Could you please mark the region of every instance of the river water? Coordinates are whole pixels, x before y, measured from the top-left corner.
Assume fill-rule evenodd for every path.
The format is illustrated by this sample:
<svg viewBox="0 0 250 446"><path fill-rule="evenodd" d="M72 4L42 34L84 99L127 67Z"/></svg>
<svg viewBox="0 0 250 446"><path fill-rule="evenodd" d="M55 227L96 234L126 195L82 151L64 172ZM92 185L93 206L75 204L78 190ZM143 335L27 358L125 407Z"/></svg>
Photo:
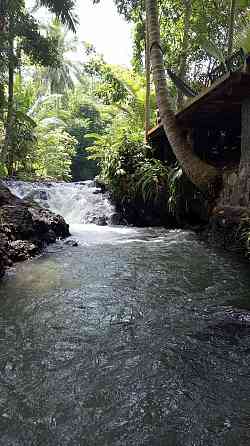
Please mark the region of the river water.
<svg viewBox="0 0 250 446"><path fill-rule="evenodd" d="M106 197L99 195L91 183L74 185L50 185L39 197L55 210L61 210L70 222L73 239L80 241L76 248L61 242L49 247L44 254L34 260L19 264L7 274L0 286L0 446L250 446L250 313L250 281L249 266L241 264L231 257L207 247L191 232L146 228L99 226L88 223L90 214L105 214L108 220L113 210ZM20 184L11 186L22 197L36 186Z"/></svg>

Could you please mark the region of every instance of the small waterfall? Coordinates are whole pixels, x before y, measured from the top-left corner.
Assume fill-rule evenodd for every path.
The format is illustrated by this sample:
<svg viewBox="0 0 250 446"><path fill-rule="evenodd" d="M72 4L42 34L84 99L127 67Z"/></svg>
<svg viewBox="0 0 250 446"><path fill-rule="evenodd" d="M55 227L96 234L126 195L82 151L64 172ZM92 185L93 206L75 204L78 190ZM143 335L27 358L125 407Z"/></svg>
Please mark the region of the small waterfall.
<svg viewBox="0 0 250 446"><path fill-rule="evenodd" d="M76 183L58 183L54 182L46 183L34 183L19 181L8 181L5 183L13 193L21 198L31 199L37 202L41 205L48 208L54 212L63 216L70 225L75 224L92 224L105 225L111 223L111 218L115 211L106 194L101 193L101 189L96 186L93 180Z"/></svg>

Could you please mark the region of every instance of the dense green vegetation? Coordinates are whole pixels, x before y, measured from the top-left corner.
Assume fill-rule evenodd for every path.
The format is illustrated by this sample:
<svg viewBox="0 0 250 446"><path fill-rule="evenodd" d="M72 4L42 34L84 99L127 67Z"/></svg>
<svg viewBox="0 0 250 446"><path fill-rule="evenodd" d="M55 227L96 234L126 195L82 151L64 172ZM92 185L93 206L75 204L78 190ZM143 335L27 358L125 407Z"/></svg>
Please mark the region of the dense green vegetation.
<svg viewBox="0 0 250 446"><path fill-rule="evenodd" d="M156 159L153 150L148 146L144 130L156 124L156 99L152 87L149 95L150 72L145 73L148 64L144 61L149 55L149 44L146 38L145 7L143 2L116 0L115 4L121 14L134 24L134 45L133 70L107 64L90 44L79 43L77 39L77 21L73 12L75 2L68 0L61 2L46 0L38 2L54 14L49 25L38 22L33 13L28 11L24 0L13 0L1 3L0 96L0 140L1 152L0 175L14 175L19 178L46 178L83 180L99 175L99 179L107 184L119 199L140 196L145 202L155 200L162 189L169 191L169 205L172 210L176 192L175 183L185 168L180 155L176 156L182 169L177 164L173 171L161 161ZM206 72L215 64L220 62L242 45L247 52L249 48L249 2L245 0L217 0L202 2L194 0L160 0L159 5L159 18L164 64L197 91L202 89ZM171 108L180 107L186 100L183 93L168 79L167 84ZM83 56L83 62L72 62L72 54L78 48ZM67 29L76 30L76 34L69 33Z"/></svg>

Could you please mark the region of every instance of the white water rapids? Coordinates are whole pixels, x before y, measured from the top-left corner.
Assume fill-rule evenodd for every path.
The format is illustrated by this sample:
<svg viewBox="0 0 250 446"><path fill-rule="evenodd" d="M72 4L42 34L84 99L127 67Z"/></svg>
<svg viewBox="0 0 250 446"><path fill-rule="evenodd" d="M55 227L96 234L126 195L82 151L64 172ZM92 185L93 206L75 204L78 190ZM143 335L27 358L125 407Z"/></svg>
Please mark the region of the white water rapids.
<svg viewBox="0 0 250 446"><path fill-rule="evenodd" d="M17 196L24 199L32 199L42 206L48 208L53 212L62 216L69 225L72 238L83 245L113 243L111 244L136 242L141 243L145 243L145 229L113 224L119 220L119 217L110 201L107 193L101 193L101 189L96 186L94 181L90 180L77 183L53 182L43 183L35 182L11 181L6 182L7 187ZM147 228L147 235L146 239L153 238L155 243L160 242L166 237L166 231L162 228ZM177 235L173 235L174 244Z"/></svg>
<svg viewBox="0 0 250 446"><path fill-rule="evenodd" d="M31 199L39 203L41 206L49 208L51 211L64 217L66 221L70 226L70 232L73 238L78 240L81 244L101 242L105 243L106 241L115 242L136 235L142 231L122 226L116 226L112 225L112 219L115 214L115 209L108 197L107 193L101 193L101 189L96 186L93 180L76 183L55 182L43 183L35 183L19 181L8 181L6 184L14 194L21 198Z"/></svg>
<svg viewBox="0 0 250 446"><path fill-rule="evenodd" d="M35 200L41 205L50 209L57 214L62 215L69 224L89 224L97 222L101 219L104 224L109 222L111 217L115 212L113 207L108 199L107 194L102 194L100 189L96 187L94 181L89 180L81 183L58 183L54 182L46 183L30 183L19 181L10 181L6 183L13 193L21 198L30 198Z"/></svg>

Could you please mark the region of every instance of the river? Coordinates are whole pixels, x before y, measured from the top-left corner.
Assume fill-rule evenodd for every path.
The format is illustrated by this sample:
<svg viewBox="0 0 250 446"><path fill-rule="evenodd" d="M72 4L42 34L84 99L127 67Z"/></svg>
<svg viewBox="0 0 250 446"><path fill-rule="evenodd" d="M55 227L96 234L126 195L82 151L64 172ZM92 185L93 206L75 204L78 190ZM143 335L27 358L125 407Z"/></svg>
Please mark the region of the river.
<svg viewBox="0 0 250 446"><path fill-rule="evenodd" d="M17 265L9 271L0 286L0 446L249 446L250 442L250 298L249 294L250 284L249 266L240 263L230 256L208 247L191 232L165 230L161 228L137 228L117 226L99 226L88 223L97 215L105 216L108 221L113 211L108 199L97 193L92 183L72 185L54 184L42 187L21 184L11 186L20 197L37 188L37 198L56 211L60 211L71 223L72 240L78 240L78 246L71 246L62 241L50 246L40 257Z"/></svg>

